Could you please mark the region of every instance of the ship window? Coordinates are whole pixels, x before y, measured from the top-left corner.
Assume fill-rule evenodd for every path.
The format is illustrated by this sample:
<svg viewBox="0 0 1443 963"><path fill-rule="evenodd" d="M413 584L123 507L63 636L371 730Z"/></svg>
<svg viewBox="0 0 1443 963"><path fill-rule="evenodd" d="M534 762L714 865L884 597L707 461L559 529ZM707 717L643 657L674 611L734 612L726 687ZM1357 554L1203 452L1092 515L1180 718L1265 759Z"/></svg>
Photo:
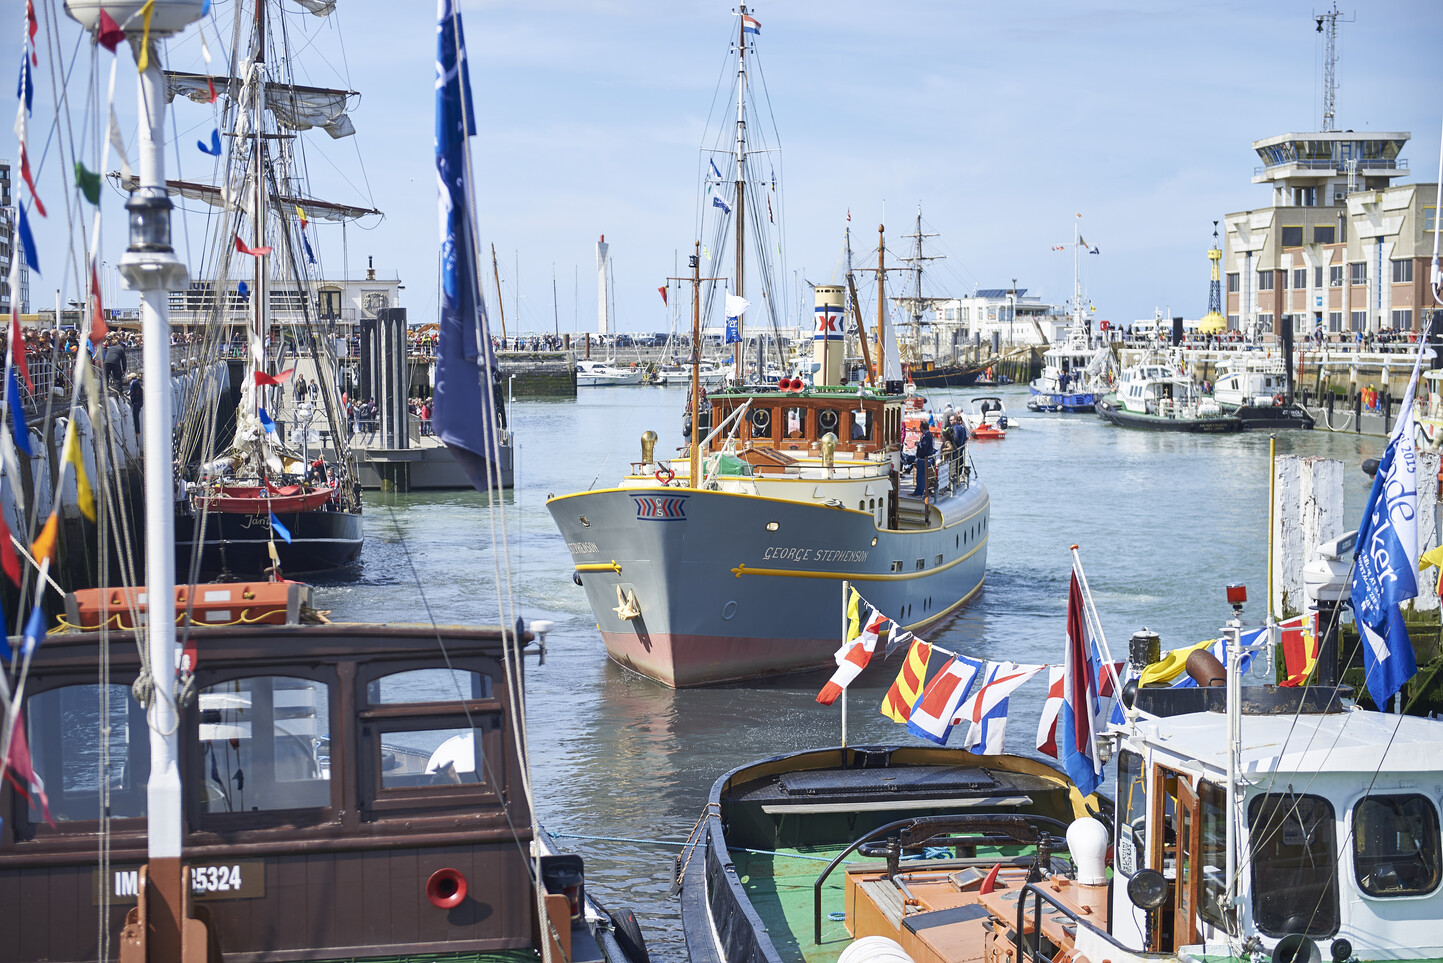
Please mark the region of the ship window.
<svg viewBox="0 0 1443 963"><path fill-rule="evenodd" d="M770 408L764 407L753 408L749 415L752 431L752 438L770 438L772 434L772 412Z"/></svg>
<svg viewBox="0 0 1443 963"><path fill-rule="evenodd" d="M783 408L783 425L784 439L799 439L805 437L805 408L792 406Z"/></svg>
<svg viewBox="0 0 1443 963"><path fill-rule="evenodd" d="M1198 786L1201 829L1201 851L1199 855L1199 867L1202 875L1199 908L1199 916L1232 933L1234 929L1233 922L1223 906L1226 895L1226 794L1224 789L1206 780L1200 780Z"/></svg>
<svg viewBox="0 0 1443 963"><path fill-rule="evenodd" d="M902 571L902 563L901 559L892 561L891 570L894 572L898 572Z"/></svg>
<svg viewBox="0 0 1443 963"><path fill-rule="evenodd" d="M69 685L34 694L25 701L25 727L33 768L45 788L51 816L56 822L99 820L101 803L101 720L104 715L111 730L108 758L104 764L104 781L108 785L111 818L143 817L146 813L149 766L149 740L144 711L132 697L128 685ZM29 809L29 822L36 827L43 823L44 815L33 793ZM102 709L102 696L109 701Z"/></svg>
<svg viewBox="0 0 1443 963"><path fill-rule="evenodd" d="M866 410L860 409L851 412L850 438L855 441L869 441L872 437L872 422Z"/></svg>
<svg viewBox="0 0 1443 963"><path fill-rule="evenodd" d="M458 728L398 730L385 733L381 740L381 789L388 789L440 785L485 784L486 762L483 757L484 736L481 729Z"/></svg>
<svg viewBox="0 0 1443 963"><path fill-rule="evenodd" d="M1297 933L1316 939L1333 936L1339 925L1339 905L1336 877L1337 860L1333 806L1321 796L1281 793L1256 796L1249 805L1250 844L1252 855L1252 887L1255 923L1265 935L1277 937Z"/></svg>
<svg viewBox="0 0 1443 963"><path fill-rule="evenodd" d="M1368 895L1384 897L1427 894L1435 891L1443 874L1443 865L1440 861L1440 833L1437 811L1424 795L1369 795L1356 804L1353 814L1353 844L1355 873L1360 888Z"/></svg>
<svg viewBox="0 0 1443 963"><path fill-rule="evenodd" d="M490 676L462 669L428 668L393 673L371 681L367 688L367 700L370 705L410 704L490 699L492 683Z"/></svg>
<svg viewBox="0 0 1443 963"><path fill-rule="evenodd" d="M818 410L817 417L818 431L823 434L828 433L835 433L838 429L840 421L839 414L836 409L828 408Z"/></svg>
<svg viewBox="0 0 1443 963"><path fill-rule="evenodd" d="M1137 753L1125 750L1119 754L1118 773L1118 800L1117 809L1121 818L1118 833L1115 864L1118 872L1129 877L1136 872L1145 856L1145 834L1148 805L1142 757Z"/></svg>
<svg viewBox="0 0 1443 963"><path fill-rule="evenodd" d="M944 556L943 554L936 554L934 564L939 566L943 564Z"/></svg>
<svg viewBox="0 0 1443 963"><path fill-rule="evenodd" d="M925 569L925 559L920 558L916 560L915 565L916 570L921 570Z"/></svg>
<svg viewBox="0 0 1443 963"><path fill-rule="evenodd" d="M197 704L197 737L201 757L199 767L193 773L194 791L203 813L232 813L324 807L331 803L329 752L330 717L328 686L323 682L296 677L266 676L231 680L201 689Z"/></svg>

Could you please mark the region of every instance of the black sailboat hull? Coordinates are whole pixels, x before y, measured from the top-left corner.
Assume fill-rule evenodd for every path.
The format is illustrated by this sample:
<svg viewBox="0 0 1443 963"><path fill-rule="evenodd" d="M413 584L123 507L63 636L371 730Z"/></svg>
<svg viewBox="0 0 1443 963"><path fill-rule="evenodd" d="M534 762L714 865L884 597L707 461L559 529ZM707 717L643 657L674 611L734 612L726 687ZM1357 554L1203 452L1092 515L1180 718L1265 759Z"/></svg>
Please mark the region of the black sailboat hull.
<svg viewBox="0 0 1443 963"><path fill-rule="evenodd" d="M921 388L966 387L974 385L985 371L986 365L972 366L958 364L950 365L935 365L931 363L925 363L908 367L908 374L914 384Z"/></svg>
<svg viewBox="0 0 1443 963"><path fill-rule="evenodd" d="M322 574L343 569L358 562L364 538L361 514L336 511L310 511L278 514L277 519L292 534L289 544L277 533L274 540L282 571L287 577ZM263 577L271 564L267 543L272 537L269 522L264 515L211 513L206 516L198 579L255 579ZM177 582L189 581L201 517L186 511L178 511L175 519Z"/></svg>

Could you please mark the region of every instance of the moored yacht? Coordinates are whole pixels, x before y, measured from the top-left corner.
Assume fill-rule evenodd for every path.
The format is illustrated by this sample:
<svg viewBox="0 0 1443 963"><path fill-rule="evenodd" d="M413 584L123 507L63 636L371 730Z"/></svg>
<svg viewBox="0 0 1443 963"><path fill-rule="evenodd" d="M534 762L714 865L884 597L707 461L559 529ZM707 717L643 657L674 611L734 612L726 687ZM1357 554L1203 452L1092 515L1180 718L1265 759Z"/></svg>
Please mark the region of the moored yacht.
<svg viewBox="0 0 1443 963"><path fill-rule="evenodd" d="M1042 373L1029 385L1030 397L1026 406L1032 411L1074 412L1092 412L1098 399L1109 390L1107 376L1111 359L1111 350L1103 345L1093 345L1085 328L1074 323L1065 342L1053 345L1044 352Z"/></svg>
<svg viewBox="0 0 1443 963"><path fill-rule="evenodd" d="M578 361L576 365L576 382L578 387L599 387L637 385L642 383L647 372L639 365L628 367L605 361Z"/></svg>
<svg viewBox="0 0 1443 963"><path fill-rule="evenodd" d="M1146 359L1123 370L1114 393L1106 395L1097 402L1096 411L1104 419L1119 426L1155 430L1189 432L1228 432L1240 430L1243 425L1236 415L1224 413L1214 400L1201 395L1196 384L1173 365L1159 359Z"/></svg>

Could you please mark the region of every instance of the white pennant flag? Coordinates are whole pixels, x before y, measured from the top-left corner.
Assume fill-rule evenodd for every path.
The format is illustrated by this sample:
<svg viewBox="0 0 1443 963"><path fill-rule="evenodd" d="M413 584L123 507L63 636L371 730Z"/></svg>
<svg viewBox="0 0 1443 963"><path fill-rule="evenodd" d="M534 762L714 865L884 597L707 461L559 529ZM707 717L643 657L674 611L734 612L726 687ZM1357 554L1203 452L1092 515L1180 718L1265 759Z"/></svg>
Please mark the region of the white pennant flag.
<svg viewBox="0 0 1443 963"><path fill-rule="evenodd" d="M1018 687L1047 667L1042 665L1020 665L1009 662L988 662L982 686L961 706L954 722L969 721L970 725L965 744L968 749L982 744L982 754L999 754L1003 753L1009 696Z"/></svg>

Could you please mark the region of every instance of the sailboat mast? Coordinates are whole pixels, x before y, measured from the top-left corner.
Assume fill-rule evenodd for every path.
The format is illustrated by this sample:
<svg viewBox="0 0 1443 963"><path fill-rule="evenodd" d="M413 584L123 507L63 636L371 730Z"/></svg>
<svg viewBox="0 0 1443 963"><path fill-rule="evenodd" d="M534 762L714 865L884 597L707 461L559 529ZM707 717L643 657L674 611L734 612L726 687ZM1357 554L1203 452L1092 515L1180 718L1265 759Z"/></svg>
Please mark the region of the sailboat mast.
<svg viewBox="0 0 1443 963"><path fill-rule="evenodd" d="M1080 213L1074 223L1075 235L1073 248L1074 254L1074 300L1073 325L1079 332L1082 328L1082 313L1080 297L1080 262L1079 249L1081 245L1080 228Z"/></svg>
<svg viewBox="0 0 1443 963"><path fill-rule="evenodd" d="M690 400L691 438L689 444L689 485L694 489L700 487L699 466L699 444L702 438L699 419L699 405L700 385L699 368L701 357L700 322L700 241L696 240L694 253L690 260L693 271L692 281L693 291L693 308L691 348L692 371Z"/></svg>
<svg viewBox="0 0 1443 963"><path fill-rule="evenodd" d="M863 323L852 263L852 254L850 244L850 226L845 229L845 244L847 269L846 278L857 330L858 343L862 354L866 376L870 384L875 386L878 382L872 369L865 328Z"/></svg>
<svg viewBox="0 0 1443 963"><path fill-rule="evenodd" d="M744 297L745 209L745 92L746 84L745 61L745 28L748 8L744 4L739 7L738 39L737 112L735 146L736 173L734 203L735 227L735 268L734 289L737 297ZM742 370L745 353L744 321L740 315L737 319L737 330L739 341L733 346L735 378L737 384L742 384ZM764 373L759 368L758 377Z"/></svg>
<svg viewBox="0 0 1443 963"><path fill-rule="evenodd" d="M884 254L885 250L884 225L879 224L879 230L877 280L877 321L876 338L877 384L885 384L884 346L885 308L885 275Z"/></svg>
<svg viewBox="0 0 1443 963"><path fill-rule="evenodd" d="M499 275L499 269L494 242L491 245L491 251L493 258L493 277L497 294L497 303L499 310L502 333L503 347L507 336L504 308L504 302L500 288Z"/></svg>
<svg viewBox="0 0 1443 963"><path fill-rule="evenodd" d="M264 187L263 136L265 39L266 27L264 0L256 0L255 11L256 45L254 59L257 66L252 94L252 125L254 133L254 177L252 226L253 230L252 248L261 248L264 244L265 218ZM253 372L263 370L265 363L265 313L268 297L264 256L256 254L253 258L252 322L253 330L250 346L250 361ZM261 407L261 386L256 384L252 391L253 410L249 413L256 418Z"/></svg>

